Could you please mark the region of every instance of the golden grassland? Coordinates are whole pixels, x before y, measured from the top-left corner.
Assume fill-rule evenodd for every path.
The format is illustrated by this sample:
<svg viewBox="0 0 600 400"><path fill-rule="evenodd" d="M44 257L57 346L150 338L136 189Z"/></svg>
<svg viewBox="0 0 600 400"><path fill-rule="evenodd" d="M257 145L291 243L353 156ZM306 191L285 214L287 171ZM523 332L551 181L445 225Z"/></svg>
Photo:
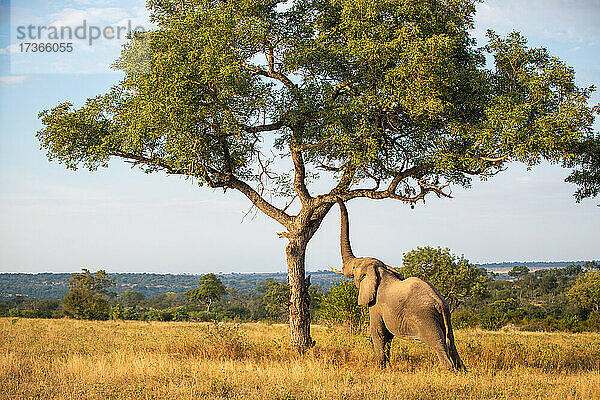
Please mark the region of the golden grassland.
<svg viewBox="0 0 600 400"><path fill-rule="evenodd" d="M369 335L352 335L342 327L312 326L316 346L306 354L300 355L289 346L288 329L286 325L118 321L96 322L69 320L18 319L2 318L0 322L0 399L9 399L261 399L600 399L600 334L493 332L477 330L460 330L455 333L458 350L468 368L466 373L439 371L435 357L426 346L413 341L394 340L392 351L392 366L383 372L374 368Z"/></svg>

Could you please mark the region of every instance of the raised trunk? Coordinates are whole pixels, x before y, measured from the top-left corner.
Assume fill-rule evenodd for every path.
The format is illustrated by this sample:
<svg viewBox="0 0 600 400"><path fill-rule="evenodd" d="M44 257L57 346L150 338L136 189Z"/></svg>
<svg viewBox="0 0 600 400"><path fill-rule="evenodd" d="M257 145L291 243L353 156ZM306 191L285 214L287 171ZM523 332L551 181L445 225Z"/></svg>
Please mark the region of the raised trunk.
<svg viewBox="0 0 600 400"><path fill-rule="evenodd" d="M288 268L288 281L290 289L289 323L290 327L291 343L301 354L314 345L313 341L310 334L310 314L309 310L310 302L309 293L310 277L305 278L305 256L308 239L300 238L291 238L289 243L286 248L286 253Z"/></svg>
<svg viewBox="0 0 600 400"><path fill-rule="evenodd" d="M349 234L349 230L348 213L345 204L341 200L337 200L339 205L341 214L341 225L340 244L342 260L344 264L355 257L352 251L350 243Z"/></svg>

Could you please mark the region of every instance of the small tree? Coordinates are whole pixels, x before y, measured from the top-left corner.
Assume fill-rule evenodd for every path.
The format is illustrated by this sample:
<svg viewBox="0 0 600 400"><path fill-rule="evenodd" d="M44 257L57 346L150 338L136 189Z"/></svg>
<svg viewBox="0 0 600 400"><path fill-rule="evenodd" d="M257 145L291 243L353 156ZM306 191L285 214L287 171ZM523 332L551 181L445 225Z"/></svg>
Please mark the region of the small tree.
<svg viewBox="0 0 600 400"><path fill-rule="evenodd" d="M522 279L530 273L530 269L525 266L514 266L508 273L509 276L516 279Z"/></svg>
<svg viewBox="0 0 600 400"><path fill-rule="evenodd" d="M136 307L140 305L145 299L145 297L143 293L128 289L119 296L118 301L119 304L124 307Z"/></svg>
<svg viewBox="0 0 600 400"><path fill-rule="evenodd" d="M321 307L319 313L320 318L327 322L348 326L354 331L358 331L366 321L368 314L367 307L358 305L358 290L350 279L341 279L338 283L332 286L327 294L323 298L321 302Z"/></svg>
<svg viewBox="0 0 600 400"><path fill-rule="evenodd" d="M197 288L186 291L184 294L189 301L196 302L206 305L206 310L208 313L213 302L221 299L227 292L225 287L216 275L211 273L204 275L199 279Z"/></svg>
<svg viewBox="0 0 600 400"><path fill-rule="evenodd" d="M279 282L271 278L267 278L265 283L267 287L263 298L265 309L269 318L276 320L280 320L285 318L289 304L289 284Z"/></svg>
<svg viewBox="0 0 600 400"><path fill-rule="evenodd" d="M570 300L574 302L576 306L586 311L593 311L597 312L600 311L600 270L596 269L591 269L579 276L575 284L567 293Z"/></svg>
<svg viewBox="0 0 600 400"><path fill-rule="evenodd" d="M93 274L86 269L82 269L82 273L73 273L69 281L69 290L63 299L63 303L64 315L79 319L106 320L110 315L110 305L109 300L117 295L113 292L108 291L108 288L115 286L114 280L109 278L104 270L100 270Z"/></svg>
<svg viewBox="0 0 600 400"><path fill-rule="evenodd" d="M463 257L458 257L450 252L448 248L419 247L404 255L403 265L400 269L405 278L412 277L418 277L427 281L432 284L446 297L451 310L455 309L460 303L476 295L482 295L485 291L487 280L484 270L476 267Z"/></svg>

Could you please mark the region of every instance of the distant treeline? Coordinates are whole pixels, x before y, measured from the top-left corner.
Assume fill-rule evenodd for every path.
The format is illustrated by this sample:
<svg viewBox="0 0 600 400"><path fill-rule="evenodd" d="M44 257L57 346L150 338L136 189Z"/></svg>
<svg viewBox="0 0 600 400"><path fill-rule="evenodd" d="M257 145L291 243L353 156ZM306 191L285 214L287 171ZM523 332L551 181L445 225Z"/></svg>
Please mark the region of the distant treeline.
<svg viewBox="0 0 600 400"><path fill-rule="evenodd" d="M68 291L68 284L71 274L67 273L39 273L35 274L17 273L0 273L0 294L5 300L18 296L40 300L61 300ZM115 293L120 294L129 289L140 292L148 299L163 293L182 293L194 287L201 275L189 274L120 273L119 273L111 273L107 275L115 281ZM250 294L262 283L267 279L271 279L281 282L287 282L287 273L230 273L232 274L217 274L225 286L233 288L246 294ZM509 262L481 264L477 266L492 272L504 271L516 266L525 266L531 270L558 268L563 268L573 264L583 264L584 260L571 262ZM312 284L325 292L338 280L338 276L329 271L310 272ZM497 280L504 280L510 277L505 273L499 273L493 278Z"/></svg>
<svg viewBox="0 0 600 400"><path fill-rule="evenodd" d="M65 273L39 273L35 274L15 273L0 273L0 294L6 300L18 296L40 300L61 300L68 291L68 284L71 274ZM114 290L118 295L129 289L142 293L146 298L151 298L164 293L182 293L195 287L201 275L183 274L120 273L109 273L108 276L116 282ZM287 282L287 273L232 273L217 275L226 287L230 287L247 294L251 294L262 283L267 279L271 279L281 282ZM330 271L310 272L312 284L325 291L338 280L338 276Z"/></svg>
<svg viewBox="0 0 600 400"><path fill-rule="evenodd" d="M0 302L0 316L42 318L122 319L154 321L286 321L289 304L289 289L283 274L238 274L193 276L189 275L127 274L106 274L100 270L95 276L85 269L83 273L68 275L68 293L60 300L39 300L22 296L13 296ZM455 328L479 327L494 330L510 325L522 330L543 331L600 331L600 263L594 262L568 265L564 267L532 270L523 265L515 266L499 279L497 274L479 268L451 254L445 249L422 248L415 251L397 271L405 276L418 276L434 284L446 298L453 310L452 318ZM311 315L315 321L333 324L345 324L358 331L368 325L366 307L357 306L357 290L352 281L329 272L312 273L314 283L310 288ZM139 285L118 286L117 279L136 277ZM137 288L158 286L164 292L149 296ZM19 278L44 275L51 278L60 274L3 274L3 280L8 276ZM162 285L170 279L176 280L176 286ZM166 290L174 287L179 288L179 292Z"/></svg>

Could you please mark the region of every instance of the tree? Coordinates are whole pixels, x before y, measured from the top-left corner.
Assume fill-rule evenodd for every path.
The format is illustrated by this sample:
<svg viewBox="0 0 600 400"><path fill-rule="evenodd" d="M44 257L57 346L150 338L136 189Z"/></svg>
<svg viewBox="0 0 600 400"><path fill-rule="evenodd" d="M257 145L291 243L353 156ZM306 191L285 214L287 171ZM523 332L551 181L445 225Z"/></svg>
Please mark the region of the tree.
<svg viewBox="0 0 600 400"><path fill-rule="evenodd" d="M504 39L489 31L489 45L481 50L470 36L476 0L389 1L303 0L288 2L257 0L193 0L180 3L172 0L147 0L155 30L133 36L115 65L125 76L109 93L89 99L80 109L67 102L40 113L44 127L37 135L50 160L55 159L73 169L107 167L111 158L119 158L146 171L188 176L202 186L240 191L255 207L285 227L279 236L288 240L286 252L290 290L289 320L293 345L302 351L311 346L309 304L309 282L305 276L305 258L307 245L336 201L358 198L393 199L411 206L432 194L451 198L446 185L468 186L474 175L486 179L503 170L514 160L532 166L544 160L576 169L568 179L577 184L576 200L597 195L600 188L600 141L592 129L594 110L586 104L593 89L576 87L573 70L543 49L529 49L523 36L514 32ZM485 53L494 59L493 68L485 68ZM316 189L333 182L330 188L319 194ZM310 187L320 176L325 184Z"/></svg>
<svg viewBox="0 0 600 400"><path fill-rule="evenodd" d="M332 286L327 294L323 297L319 314L321 319L328 322L345 325L349 327L354 331L359 331L364 322L368 321L368 314L367 307L358 305L358 290L350 279L341 279L338 283Z"/></svg>
<svg viewBox="0 0 600 400"><path fill-rule="evenodd" d="M286 314L286 312L289 308L289 285L277 281L271 278L267 278L265 282L266 286L266 290L263 296L263 300L265 309L269 318L276 320L283 318Z"/></svg>
<svg viewBox="0 0 600 400"><path fill-rule="evenodd" d="M530 269L525 266L514 266L508 273L508 275L516 279L522 279L530 273Z"/></svg>
<svg viewBox="0 0 600 400"><path fill-rule="evenodd" d="M132 289L128 289L120 295L118 299L119 304L124 307L136 307L140 305L145 299L145 297L143 293L131 290Z"/></svg>
<svg viewBox="0 0 600 400"><path fill-rule="evenodd" d="M579 275L576 282L567 293L567 295L571 301L575 303L576 306L584 310L597 312L600 311L600 270L596 269L591 269L583 274Z"/></svg>
<svg viewBox="0 0 600 400"><path fill-rule="evenodd" d="M104 270L100 270L93 274L86 269L82 269L82 273L75 273L71 275L68 292L62 300L63 303L64 315L79 319L104 320L108 319L110 314L110 305L109 300L115 297L115 293L107 289L115 285L114 280L109 278Z"/></svg>
<svg viewBox="0 0 600 400"><path fill-rule="evenodd" d="M289 307L290 289L289 284L279 282L271 278L266 278L264 285L264 293L262 297L264 307L268 317L274 320L282 320L287 314ZM309 286L310 310L311 319L320 307L322 293L314 286Z"/></svg>
<svg viewBox="0 0 600 400"><path fill-rule="evenodd" d="M449 248L433 248L428 246L415 249L406 254L403 259L403 266L399 269L405 278L412 277L418 277L425 280L434 285L447 300L452 311L462 302L477 295L482 295L485 291L487 280L484 270L478 268L469 263L464 257L458 257L450 252Z"/></svg>
<svg viewBox="0 0 600 400"><path fill-rule="evenodd" d="M213 302L221 299L227 292L225 287L217 276L211 273L212 274L206 274L200 277L197 288L189 290L184 293L185 297L190 301L195 302L199 302L207 306L206 310L208 313Z"/></svg>

